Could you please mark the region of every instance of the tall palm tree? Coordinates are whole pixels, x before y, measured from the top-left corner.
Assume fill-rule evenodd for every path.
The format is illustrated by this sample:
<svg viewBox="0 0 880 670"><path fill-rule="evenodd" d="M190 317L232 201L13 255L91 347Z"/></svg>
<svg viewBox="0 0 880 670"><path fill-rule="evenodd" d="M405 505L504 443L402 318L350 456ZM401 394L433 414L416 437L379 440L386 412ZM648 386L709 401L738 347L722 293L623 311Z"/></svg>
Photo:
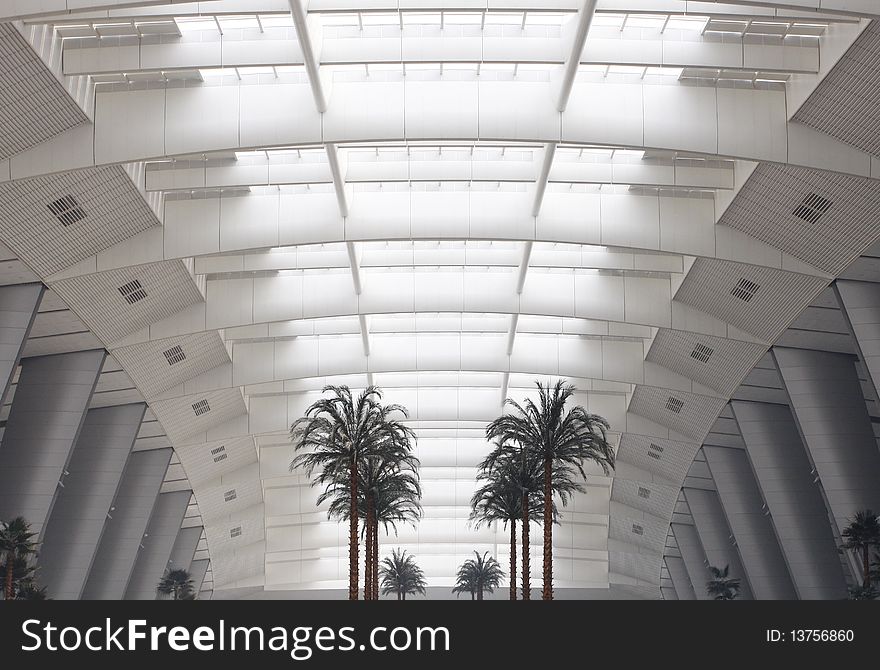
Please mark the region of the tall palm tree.
<svg viewBox="0 0 880 670"><path fill-rule="evenodd" d="M313 403L302 417L291 426L290 435L296 451L305 450L293 459L290 469L303 468L310 478L317 473L310 483L327 487L317 500L320 504L336 495L335 485L344 480L348 482L349 558L349 600L358 600L358 494L359 470L365 458L378 453L387 442L409 442L413 437L413 431L392 417L399 413L406 419L406 410L398 405L381 405L381 390L374 386L368 386L356 399L347 386L326 386L323 391L330 394Z"/></svg>
<svg viewBox="0 0 880 670"><path fill-rule="evenodd" d="M863 586L866 588L871 586L871 572L869 562L869 555L871 548L880 546L880 522L877 515L870 508L856 513L847 526L841 533L844 540L843 546L859 553L862 560L863 574Z"/></svg>
<svg viewBox="0 0 880 670"><path fill-rule="evenodd" d="M707 594L715 600L733 600L738 597L740 589L740 579L729 577L729 564L722 569L712 566L709 567L711 578L706 584Z"/></svg>
<svg viewBox="0 0 880 670"><path fill-rule="evenodd" d="M22 517L17 517L7 522L0 522L0 554L5 564L4 596L5 600L12 600L15 596L14 572L16 561L20 559L26 560L36 553L36 543L34 539L37 534L30 531L30 524Z"/></svg>
<svg viewBox="0 0 880 670"><path fill-rule="evenodd" d="M172 600L190 600L194 598L194 584L190 574L186 569L173 569L167 571L157 585L157 592L161 595L166 596L170 596Z"/></svg>
<svg viewBox="0 0 880 670"><path fill-rule="evenodd" d="M484 515L495 516L496 512L492 507L501 506L509 510L518 509L521 524L522 562L521 578L522 600L530 600L530 521L542 519L543 513L543 490L538 470L538 463L533 454L518 443L508 444L499 443L478 466L478 479L488 482L475 492L472 503L477 520ZM511 521L511 564L515 566L515 524ZM511 571L512 599L515 599L515 567ZM509 496L518 500L501 500L501 496ZM501 509L497 513L504 516L505 510Z"/></svg>
<svg viewBox="0 0 880 670"><path fill-rule="evenodd" d="M486 552L482 556L474 550L475 558L466 560L458 569L456 584L452 591L457 594L467 592L471 594L472 599L483 600L484 592L492 593L500 584L504 574L497 560Z"/></svg>
<svg viewBox="0 0 880 670"><path fill-rule="evenodd" d="M358 517L364 520L365 554L365 582L364 599L369 600L378 599L378 535L380 523L387 534L391 529L396 533L398 523L407 523L415 526L421 516L421 490L418 478L418 459L409 454L394 463L388 462L387 466L374 468L370 467L361 468L358 492ZM334 492L330 506L330 515L348 521L350 511L347 498L348 490L347 484L339 483L333 487Z"/></svg>
<svg viewBox="0 0 880 670"><path fill-rule="evenodd" d="M384 559L379 569L382 587L381 591L383 595L396 594L398 600L405 600L407 595L420 594L425 595L426 582L423 572L416 563L414 557L404 550L394 549L391 556Z"/></svg>
<svg viewBox="0 0 880 670"><path fill-rule="evenodd" d="M488 425L486 433L488 439L507 445L519 444L541 461L544 505L543 526L543 600L553 599L552 580L552 529L554 517L552 512L553 494L558 495L564 506L573 492L586 490L582 483L586 478L584 462L595 462L607 476L614 467L614 450L607 438L608 422L600 416L588 413L582 406L565 407L575 392L575 387L560 380L552 387L538 382L538 404L528 399L521 405L508 398L504 404L513 408L513 413L503 415Z"/></svg>

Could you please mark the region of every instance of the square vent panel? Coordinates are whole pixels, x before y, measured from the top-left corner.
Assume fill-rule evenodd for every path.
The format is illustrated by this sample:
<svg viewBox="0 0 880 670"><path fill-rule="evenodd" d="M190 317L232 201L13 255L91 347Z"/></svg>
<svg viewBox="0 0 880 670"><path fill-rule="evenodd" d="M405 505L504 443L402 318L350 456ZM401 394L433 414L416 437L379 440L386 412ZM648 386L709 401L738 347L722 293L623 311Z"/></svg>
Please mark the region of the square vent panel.
<svg viewBox="0 0 880 670"><path fill-rule="evenodd" d="M760 163L747 180L720 219L719 223L759 240L829 274L838 275L868 246L880 235L880 181L831 172L777 164ZM859 90L869 90L863 84ZM872 132L877 135L875 126Z"/></svg>
<svg viewBox="0 0 880 670"><path fill-rule="evenodd" d="M652 342L646 360L686 377L725 396L731 396L744 378L749 374L766 350L765 345L671 329L660 329Z"/></svg>
<svg viewBox="0 0 880 670"><path fill-rule="evenodd" d="M132 305L146 298L147 294L141 283L137 278L118 287L119 292L128 304Z"/></svg>
<svg viewBox="0 0 880 670"><path fill-rule="evenodd" d="M760 285L745 278L741 278L730 292L734 296L746 302L750 302L757 293L760 288Z"/></svg>
<svg viewBox="0 0 880 670"><path fill-rule="evenodd" d="M644 487L639 487L638 490L638 495L640 498L649 499L651 494L650 490Z"/></svg>
<svg viewBox="0 0 880 670"><path fill-rule="evenodd" d="M718 318L768 344L774 341L783 331L827 285L828 280L822 277L715 259L697 258L675 295L675 302L684 304Z"/></svg>
<svg viewBox="0 0 880 670"><path fill-rule="evenodd" d="M717 397L676 391L675 396L670 396L669 391L661 388L639 385L634 390L629 407L629 412L649 419L675 432L694 440L701 441L708 433L726 403L724 399Z"/></svg>
<svg viewBox="0 0 880 670"><path fill-rule="evenodd" d="M676 495L684 476L700 445L692 442L680 442L624 432L621 437L618 453L618 460L635 466L655 475L652 490L656 495L657 479L659 478L668 482L668 486L673 487ZM639 499L631 490L629 497L631 506L636 506ZM618 478L615 479L612 497L618 485ZM623 484L626 480L621 479L619 483Z"/></svg>
<svg viewBox="0 0 880 670"><path fill-rule="evenodd" d="M148 401L160 396L164 392L217 367L230 362L229 353L217 331L209 331L163 340L155 340L114 349L114 353Z"/></svg>
<svg viewBox="0 0 880 670"><path fill-rule="evenodd" d="M640 536L644 535L644 527L640 524L633 523L631 529L632 533Z"/></svg>
<svg viewBox="0 0 880 670"><path fill-rule="evenodd" d="M47 206L49 210L64 227L72 225L86 218L86 213L80 205L76 198L71 195L66 195L50 203Z"/></svg>
<svg viewBox="0 0 880 670"><path fill-rule="evenodd" d="M659 519L670 519L679 491L679 487L669 484L665 484L655 481L649 482L619 478L615 478L612 490L611 500L631 508L645 512ZM611 513L616 514L616 510Z"/></svg>
<svg viewBox="0 0 880 670"><path fill-rule="evenodd" d="M186 360L186 356L181 346L179 345L175 345L169 349L162 351L169 365L174 365L183 361Z"/></svg>
<svg viewBox="0 0 880 670"><path fill-rule="evenodd" d="M237 498L237 494L235 489L231 489L226 491L223 493L224 502L233 502Z"/></svg>
<svg viewBox="0 0 880 670"><path fill-rule="evenodd" d="M214 463L218 463L224 460L228 457L226 450L225 445L221 445L221 446L210 450L211 455Z"/></svg>
<svg viewBox="0 0 880 670"><path fill-rule="evenodd" d="M830 208L833 203L829 200L821 196L814 193L810 193L793 212L794 216L812 224L816 223Z"/></svg>
<svg viewBox="0 0 880 670"><path fill-rule="evenodd" d="M231 528L229 532L230 538L233 539L240 537L242 534L242 528L241 526L237 526L232 528Z"/></svg>
<svg viewBox="0 0 880 670"><path fill-rule="evenodd" d="M257 453L252 436L246 436L239 438L219 440L207 443L202 442L180 443L175 445L176 451L192 485L200 492L207 481L210 486L217 486L217 480L257 462ZM238 481L227 482L221 493L234 486L240 499L242 495L242 488ZM194 418L191 409L187 408L186 416L188 421L193 422L202 420ZM203 500L199 499L200 510L204 517ZM205 419L217 413L215 405L215 411L205 417Z"/></svg>
<svg viewBox="0 0 880 670"><path fill-rule="evenodd" d="M208 413L211 409L209 402L205 399L202 399L191 405L196 416L200 416Z"/></svg>

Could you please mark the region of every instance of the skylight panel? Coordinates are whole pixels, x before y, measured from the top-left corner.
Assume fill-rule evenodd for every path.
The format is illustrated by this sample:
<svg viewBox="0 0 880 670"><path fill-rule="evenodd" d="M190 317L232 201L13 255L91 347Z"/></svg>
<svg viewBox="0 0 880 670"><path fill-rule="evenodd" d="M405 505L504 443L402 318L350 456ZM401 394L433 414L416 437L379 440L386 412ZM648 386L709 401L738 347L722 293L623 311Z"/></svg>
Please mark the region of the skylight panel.
<svg viewBox="0 0 880 670"><path fill-rule="evenodd" d="M666 26L666 30L677 30L699 32L704 31L709 21L709 17L705 16L670 16Z"/></svg>
<svg viewBox="0 0 880 670"><path fill-rule="evenodd" d="M217 25L213 17L178 17L174 19L179 29L182 33L189 32L210 30L217 31Z"/></svg>
<svg viewBox="0 0 880 670"><path fill-rule="evenodd" d="M223 30L248 29L259 29L260 24L256 16L250 15L252 16L239 16L217 17Z"/></svg>
<svg viewBox="0 0 880 670"><path fill-rule="evenodd" d="M294 23L291 14L287 13L286 14L276 15L260 15L259 19L264 28L290 28L294 27Z"/></svg>

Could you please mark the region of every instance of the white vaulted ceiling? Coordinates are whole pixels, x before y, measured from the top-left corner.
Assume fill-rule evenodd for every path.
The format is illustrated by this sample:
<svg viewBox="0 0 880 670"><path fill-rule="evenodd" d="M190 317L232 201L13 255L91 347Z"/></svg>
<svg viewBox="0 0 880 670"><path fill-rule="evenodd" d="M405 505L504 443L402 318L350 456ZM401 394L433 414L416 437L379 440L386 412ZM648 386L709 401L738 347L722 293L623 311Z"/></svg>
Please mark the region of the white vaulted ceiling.
<svg viewBox="0 0 880 670"><path fill-rule="evenodd" d="M854 41L862 48L847 63L872 47L872 1L705 2L609 0L459 0L441 3L328 0L216 0L196 3L42 0L0 5L3 30L31 49L52 100L21 87L3 87L0 102L53 111L28 137L10 126L0 139L0 239L58 295L111 353L154 412L192 486L204 521L216 589L250 587L276 591L342 587L347 577L346 531L314 504L317 494L300 471L291 473L287 428L328 384L381 385L388 400L405 404L419 437L425 512L422 522L386 542L413 550L433 586L449 586L458 563L475 548L506 556L508 539L503 528L472 529L467 522L477 463L487 451L484 425L501 412L503 397L524 398L537 380L569 379L578 386L577 402L610 420L620 463L613 479L591 470L586 494L576 496L555 536L557 587L606 589L620 584L645 597L659 597L662 554L679 489L696 452L734 390L793 320L878 236L880 160L858 129L836 127L825 111L835 95L821 83ZM0 78L20 77L22 64L0 50Z"/></svg>

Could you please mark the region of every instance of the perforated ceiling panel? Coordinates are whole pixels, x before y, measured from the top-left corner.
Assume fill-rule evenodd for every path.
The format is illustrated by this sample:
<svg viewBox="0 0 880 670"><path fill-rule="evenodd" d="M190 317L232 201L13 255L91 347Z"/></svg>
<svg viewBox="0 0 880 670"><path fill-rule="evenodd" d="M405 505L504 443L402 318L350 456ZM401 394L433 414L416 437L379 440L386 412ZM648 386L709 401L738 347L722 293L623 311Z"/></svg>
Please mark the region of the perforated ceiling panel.
<svg viewBox="0 0 880 670"><path fill-rule="evenodd" d="M230 389L224 389L167 400L152 402L152 408L170 438L177 444L212 427L244 414L248 411L238 387Z"/></svg>
<svg viewBox="0 0 880 670"><path fill-rule="evenodd" d="M757 266L714 259L697 258L675 296L675 300L701 310L753 335L764 342L772 343L789 324L816 296L829 283L825 279L818 277Z"/></svg>
<svg viewBox="0 0 880 670"><path fill-rule="evenodd" d="M662 552L665 542L668 525L668 521L652 516L627 515L621 510L616 510L611 515L609 523L609 539L617 540L631 544L653 551Z"/></svg>
<svg viewBox="0 0 880 670"><path fill-rule="evenodd" d="M191 305L202 301L203 297L183 261L167 261L64 279L54 283L52 287L106 344L110 344L154 322L170 316ZM134 280L140 283L144 296L132 303L124 291ZM136 291L130 294L139 295Z"/></svg>
<svg viewBox="0 0 880 670"><path fill-rule="evenodd" d="M199 486L197 492L202 515L205 520L220 519L263 502L262 487L258 464L251 464L243 469L223 476L221 480Z"/></svg>
<svg viewBox="0 0 880 670"><path fill-rule="evenodd" d="M615 477L612 487L612 500L642 511L662 519L670 519L679 491L678 487L661 484L657 482L643 482Z"/></svg>
<svg viewBox="0 0 880 670"><path fill-rule="evenodd" d="M633 394L629 408L630 412L649 419L667 427L676 432L696 440L702 440L709 430L725 404L725 400L720 398L668 390L656 387L637 386Z"/></svg>
<svg viewBox="0 0 880 670"><path fill-rule="evenodd" d="M829 273L838 274L880 235L880 182L833 173L762 162L752 173L719 222L748 234Z"/></svg>
<svg viewBox="0 0 880 670"><path fill-rule="evenodd" d="M222 546L211 540L213 536L209 534L208 542L211 548L213 580L210 584L210 588L219 588L238 580L263 573L265 568L265 543L261 541L253 544L234 547ZM206 578L203 590L208 583Z"/></svg>
<svg viewBox="0 0 880 670"><path fill-rule="evenodd" d="M658 554L638 554L615 551L609 551L609 572L636 578L647 583L659 585L662 557Z"/></svg>
<svg viewBox="0 0 880 670"><path fill-rule="evenodd" d="M617 456L618 461L623 461L660 476L676 486L676 491L700 446L698 443L680 442L629 433L623 433L621 438Z"/></svg>
<svg viewBox="0 0 880 670"><path fill-rule="evenodd" d="M75 103L62 84L48 69L15 26L10 23L0 23L0 75L3 79L3 85L0 89L0 158L5 158L36 145L64 131L74 127L88 120L82 109Z"/></svg>
<svg viewBox="0 0 880 670"><path fill-rule="evenodd" d="M163 340L152 341L141 344L115 349L114 353L148 399L154 398L163 392L229 361L228 351L216 330Z"/></svg>
<svg viewBox="0 0 880 670"><path fill-rule="evenodd" d="M677 330L661 329L653 341L646 359L713 389L724 395L730 396L744 377L766 351L766 347L757 344L703 335Z"/></svg>
<svg viewBox="0 0 880 670"><path fill-rule="evenodd" d="M159 225L159 221L122 166L106 166L0 184L0 234L22 259L44 276L50 275L151 227Z"/></svg>
<svg viewBox="0 0 880 670"><path fill-rule="evenodd" d="M826 76L795 115L794 119L852 145L876 155L880 155L880 66L880 22L872 21L844 55Z"/></svg>
<svg viewBox="0 0 880 670"><path fill-rule="evenodd" d="M201 483L209 482L228 473L233 473L248 465L257 462L257 454L252 435L228 440L180 445L176 449L182 464L190 480L197 492L197 498Z"/></svg>

